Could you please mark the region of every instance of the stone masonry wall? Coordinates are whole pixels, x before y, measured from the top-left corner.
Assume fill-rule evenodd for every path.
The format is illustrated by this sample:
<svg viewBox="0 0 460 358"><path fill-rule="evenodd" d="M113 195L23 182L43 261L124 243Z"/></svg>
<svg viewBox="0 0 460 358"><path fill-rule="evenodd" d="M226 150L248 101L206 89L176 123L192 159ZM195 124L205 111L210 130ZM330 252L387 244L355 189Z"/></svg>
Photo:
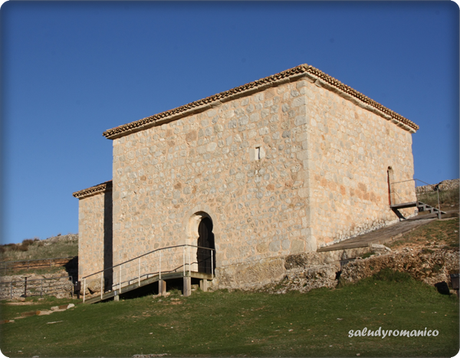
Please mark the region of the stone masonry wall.
<svg viewBox="0 0 460 358"><path fill-rule="evenodd" d="M340 240L381 227L398 219L390 209L389 202L388 167L392 168L391 181L396 182L398 203L415 201L415 185L413 181L405 181L413 178L412 138L410 133L375 113L357 106L352 102L327 89L308 82L304 92L307 111L305 129L305 133L311 133L303 151L297 154L307 159L309 167L311 192L310 203L312 235L316 237L318 247L331 242ZM404 210L404 214L409 215L414 214L414 209Z"/></svg>
<svg viewBox="0 0 460 358"><path fill-rule="evenodd" d="M411 135L390 122L307 80L303 79L282 84L223 103L204 111L118 138L113 140L113 230L114 264L160 247L187 243L197 244L197 217L205 213L213 219L218 273L226 278L237 265L250 265L291 254L313 251L319 246L339 237L354 234L392 220L395 216L389 209L387 169L392 166L395 179L412 178L413 168L411 149ZM404 190L409 200L412 196L414 187ZM257 280L257 274L247 278Z"/></svg>
<svg viewBox="0 0 460 358"><path fill-rule="evenodd" d="M196 244L195 213L206 212L213 221L218 267L234 264L255 262L265 258L317 249L307 232L304 223L309 203L306 197L308 190L307 176L301 160L296 157L293 149L301 146L299 127L305 114L304 102L299 100L299 87L303 86L303 82L286 84L231 101L209 110L114 140L113 184L114 216L114 263L134 257L142 253L159 247L187 243Z"/></svg>
<svg viewBox="0 0 460 358"><path fill-rule="evenodd" d="M71 277L62 272L54 274L47 274L41 275L32 273L27 275L27 280L25 280L25 275L10 275L0 277L0 299L5 300L28 296L54 296L58 298L70 297L73 293L73 283Z"/></svg>
<svg viewBox="0 0 460 358"><path fill-rule="evenodd" d="M101 193L80 199L79 204L79 261L78 278L80 282L84 276L91 274L104 268L104 237L105 209L104 209L106 193Z"/></svg>

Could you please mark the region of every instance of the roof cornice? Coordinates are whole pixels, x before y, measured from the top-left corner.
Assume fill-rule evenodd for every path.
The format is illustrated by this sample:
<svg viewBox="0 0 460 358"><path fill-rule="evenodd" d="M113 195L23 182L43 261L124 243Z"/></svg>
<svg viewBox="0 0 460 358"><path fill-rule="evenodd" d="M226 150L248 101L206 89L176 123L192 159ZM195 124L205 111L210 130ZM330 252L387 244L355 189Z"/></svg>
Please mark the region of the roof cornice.
<svg viewBox="0 0 460 358"><path fill-rule="evenodd" d="M112 181L108 181L91 187L86 189L81 190L73 193L72 195L76 198L81 199L85 198L102 193L104 193L112 191Z"/></svg>
<svg viewBox="0 0 460 358"><path fill-rule="evenodd" d="M187 115L197 113L218 105L221 103L275 86L288 82L295 81L302 77L306 77L317 85L329 89L350 100L362 107L372 111L391 121L397 125L412 133L418 130L420 127L413 122L339 81L316 68L306 64L304 64L284 71L214 95L194 102L123 125L107 130L102 134L109 139L114 139L139 131L155 126L176 120Z"/></svg>

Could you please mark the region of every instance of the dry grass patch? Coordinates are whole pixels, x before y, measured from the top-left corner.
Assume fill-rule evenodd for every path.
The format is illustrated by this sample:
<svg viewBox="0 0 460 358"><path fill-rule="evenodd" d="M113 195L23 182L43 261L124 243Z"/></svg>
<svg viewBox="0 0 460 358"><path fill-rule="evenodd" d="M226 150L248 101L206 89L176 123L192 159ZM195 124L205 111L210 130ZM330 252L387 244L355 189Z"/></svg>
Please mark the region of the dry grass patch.
<svg viewBox="0 0 460 358"><path fill-rule="evenodd" d="M388 244L389 248L412 247L422 247L426 249L435 249L437 248L454 249L459 247L459 218L452 218L454 219L435 220L430 223L416 229L411 232L406 234L400 239Z"/></svg>

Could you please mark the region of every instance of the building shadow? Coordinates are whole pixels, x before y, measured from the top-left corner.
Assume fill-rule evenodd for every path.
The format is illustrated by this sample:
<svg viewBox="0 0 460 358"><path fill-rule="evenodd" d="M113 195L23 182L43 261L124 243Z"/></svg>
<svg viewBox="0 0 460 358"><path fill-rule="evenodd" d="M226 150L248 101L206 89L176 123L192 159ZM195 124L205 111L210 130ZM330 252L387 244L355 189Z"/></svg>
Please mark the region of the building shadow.
<svg viewBox="0 0 460 358"><path fill-rule="evenodd" d="M113 269L108 269L113 266L113 238L112 233L113 211L112 188L112 181L107 184L107 189L104 198L104 264L104 281L106 290L111 289L113 282Z"/></svg>

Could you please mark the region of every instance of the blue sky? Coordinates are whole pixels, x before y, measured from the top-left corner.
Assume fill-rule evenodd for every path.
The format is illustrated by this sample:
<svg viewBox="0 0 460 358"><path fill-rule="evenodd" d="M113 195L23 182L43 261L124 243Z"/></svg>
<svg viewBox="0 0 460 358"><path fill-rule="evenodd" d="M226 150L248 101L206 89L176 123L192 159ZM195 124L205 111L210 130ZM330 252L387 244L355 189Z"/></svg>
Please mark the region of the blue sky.
<svg viewBox="0 0 460 358"><path fill-rule="evenodd" d="M2 68L2 238L3 243L16 242L35 237L42 239L55 235L78 232L78 200L72 197L72 193L112 178L112 142L101 135L105 130L197 100L305 63L314 66L418 124L421 130L412 136L416 178L431 183L458 177L459 68L458 7L454 2L231 2L5 2L1 8Z"/></svg>

